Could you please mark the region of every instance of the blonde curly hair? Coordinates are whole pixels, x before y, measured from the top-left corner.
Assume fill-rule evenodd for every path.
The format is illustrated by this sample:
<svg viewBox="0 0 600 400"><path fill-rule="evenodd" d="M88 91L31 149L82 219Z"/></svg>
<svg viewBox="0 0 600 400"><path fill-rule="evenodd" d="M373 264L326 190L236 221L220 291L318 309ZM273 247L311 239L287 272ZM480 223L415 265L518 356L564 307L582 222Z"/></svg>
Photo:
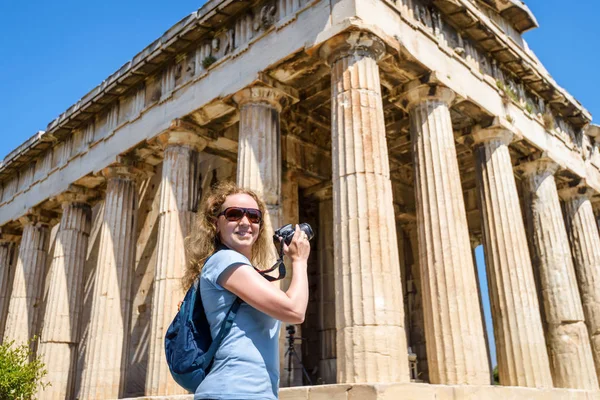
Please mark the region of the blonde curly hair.
<svg viewBox="0 0 600 400"><path fill-rule="evenodd" d="M185 290L189 289L199 275L205 262L209 256L213 254L221 242L216 229L217 216L221 210L223 204L228 196L241 193L251 196L257 203L259 209L264 217L266 213L266 208L264 203L253 190L238 187L234 182L226 181L217 184L211 190L196 216L191 233L185 240L188 263L183 278L182 285ZM251 263L259 269L270 259L270 247L273 246L271 239L266 232L264 218L260 225L258 237L252 248Z"/></svg>

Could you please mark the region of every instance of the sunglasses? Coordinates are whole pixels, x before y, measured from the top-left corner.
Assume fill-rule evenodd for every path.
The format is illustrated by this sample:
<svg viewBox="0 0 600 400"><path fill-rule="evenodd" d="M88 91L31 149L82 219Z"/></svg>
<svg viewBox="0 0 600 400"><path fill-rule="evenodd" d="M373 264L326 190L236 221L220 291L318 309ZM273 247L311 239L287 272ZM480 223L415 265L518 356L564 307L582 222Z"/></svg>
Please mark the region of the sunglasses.
<svg viewBox="0 0 600 400"><path fill-rule="evenodd" d="M218 214L217 217L224 215L228 221L238 221L242 219L245 215L251 223L260 224L262 220L262 214L260 210L251 208L233 207L228 207L223 211Z"/></svg>

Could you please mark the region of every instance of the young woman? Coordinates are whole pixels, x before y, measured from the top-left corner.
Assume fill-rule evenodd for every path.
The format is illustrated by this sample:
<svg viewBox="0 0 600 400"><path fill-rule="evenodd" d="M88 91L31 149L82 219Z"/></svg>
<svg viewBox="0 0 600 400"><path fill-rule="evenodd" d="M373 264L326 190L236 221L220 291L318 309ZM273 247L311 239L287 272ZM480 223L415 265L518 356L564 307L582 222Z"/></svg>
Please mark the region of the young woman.
<svg viewBox="0 0 600 400"><path fill-rule="evenodd" d="M289 289L285 292L266 280L255 268L270 267L266 265L272 240L264 230L265 205L254 192L240 188L231 183L224 183L215 187L200 211L192 234L189 239L188 246L191 262L184 278L184 286L188 289L196 279L200 279L200 291L213 338L217 334L225 315L238 296L243 300L232 327L216 353L211 371L195 392L195 399L221 399L225 400L244 399L277 399L279 382L279 357L278 342L280 322L298 324L303 322L308 300L307 261L310 251L309 238L296 226L295 236L289 246L284 246L284 253L292 260L293 274Z"/></svg>

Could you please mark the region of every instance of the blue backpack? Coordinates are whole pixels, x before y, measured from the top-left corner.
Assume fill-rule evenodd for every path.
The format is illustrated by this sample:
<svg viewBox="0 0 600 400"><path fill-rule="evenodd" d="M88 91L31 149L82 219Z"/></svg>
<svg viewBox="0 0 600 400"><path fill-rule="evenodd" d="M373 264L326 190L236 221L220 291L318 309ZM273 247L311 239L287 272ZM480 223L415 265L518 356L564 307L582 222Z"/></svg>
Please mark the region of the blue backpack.
<svg viewBox="0 0 600 400"><path fill-rule="evenodd" d="M238 296L227 313L216 338L212 340L210 329L201 299L199 284L199 279L197 279L185 296L178 313L167 330L165 337L165 350L167 362L172 376L177 383L185 389L193 393L204 379L210 370L214 356L223 339L230 330L242 300Z"/></svg>
<svg viewBox="0 0 600 400"><path fill-rule="evenodd" d="M238 296L228 311L220 327L217 337L213 340L211 336L210 326L207 319L201 297L198 278L186 294L178 312L168 329L165 336L165 352L167 361L171 374L176 382L185 389L193 393L209 373L216 352L224 338L229 332L242 301ZM283 244L281 244L279 259L273 267L265 271L258 271L266 280L273 281L283 279L286 273L283 261ZM278 268L279 276L275 278L265 274L276 269ZM228 248L223 245L216 250L218 251Z"/></svg>

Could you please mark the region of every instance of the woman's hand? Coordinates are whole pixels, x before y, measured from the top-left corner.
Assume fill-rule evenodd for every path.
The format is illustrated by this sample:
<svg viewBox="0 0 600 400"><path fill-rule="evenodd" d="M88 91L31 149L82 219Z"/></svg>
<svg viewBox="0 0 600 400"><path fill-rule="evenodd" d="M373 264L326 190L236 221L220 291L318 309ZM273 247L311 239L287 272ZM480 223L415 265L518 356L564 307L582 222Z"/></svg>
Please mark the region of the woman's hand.
<svg viewBox="0 0 600 400"><path fill-rule="evenodd" d="M296 224L295 231L293 238L289 246L284 243L284 254L290 258L293 263L300 261L306 262L310 254L310 244L307 236L300 228L298 224Z"/></svg>
<svg viewBox="0 0 600 400"><path fill-rule="evenodd" d="M304 234L296 224L296 230L293 238L289 246L284 244L284 252L292 261L292 279L288 290L284 292L265 279L252 267L248 265L241 265L230 268L221 275L219 282L223 287L238 296L248 304L264 313L285 323L301 324L304 320L308 299L307 261L310 253L310 245L305 233Z"/></svg>

